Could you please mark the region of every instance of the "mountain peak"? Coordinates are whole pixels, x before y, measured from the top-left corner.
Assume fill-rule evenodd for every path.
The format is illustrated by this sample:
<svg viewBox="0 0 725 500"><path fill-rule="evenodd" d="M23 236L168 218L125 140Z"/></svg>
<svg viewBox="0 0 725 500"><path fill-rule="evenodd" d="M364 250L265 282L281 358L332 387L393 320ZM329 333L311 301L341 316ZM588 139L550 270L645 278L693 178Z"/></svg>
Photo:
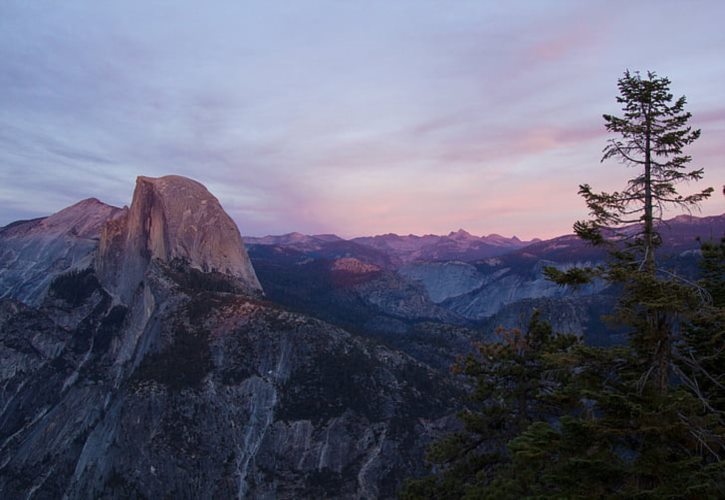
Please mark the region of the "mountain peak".
<svg viewBox="0 0 725 500"><path fill-rule="evenodd" d="M124 213L122 209L105 204L94 198L88 198L65 208L49 216L25 221L17 221L0 229L0 297L11 297L30 304L39 304L43 299L50 283L57 276L70 270L87 268L93 261L93 254L98 244L99 233L106 223Z"/></svg>
<svg viewBox="0 0 725 500"><path fill-rule="evenodd" d="M262 290L247 254L237 226L223 209L217 199L199 182L177 175L170 175L157 178L138 176L130 208L120 217L111 221L103 228L96 265L99 275L108 287L117 293L124 300L129 300L142 280L149 263L156 258L167 263L178 258L188 263L191 267L205 271L216 271L239 279L252 289Z"/></svg>
<svg viewBox="0 0 725 500"><path fill-rule="evenodd" d="M105 222L120 213L121 209L104 203L95 198L88 198L67 207L41 220L38 226L37 231L47 234L62 234L66 233L85 238L96 238Z"/></svg>
<svg viewBox="0 0 725 500"><path fill-rule="evenodd" d="M454 232L450 232L448 235L449 238L454 239L460 240L463 239L469 239L473 237L470 233L461 228L458 228L460 229Z"/></svg>
<svg viewBox="0 0 725 500"><path fill-rule="evenodd" d="M687 214L681 214L672 218L668 221L667 222L671 223L675 222L682 223L692 223L692 222L697 220L698 218L694 216Z"/></svg>
<svg viewBox="0 0 725 500"><path fill-rule="evenodd" d="M87 206L100 205L107 206L107 204L94 197L91 197L84 199L71 206Z"/></svg>

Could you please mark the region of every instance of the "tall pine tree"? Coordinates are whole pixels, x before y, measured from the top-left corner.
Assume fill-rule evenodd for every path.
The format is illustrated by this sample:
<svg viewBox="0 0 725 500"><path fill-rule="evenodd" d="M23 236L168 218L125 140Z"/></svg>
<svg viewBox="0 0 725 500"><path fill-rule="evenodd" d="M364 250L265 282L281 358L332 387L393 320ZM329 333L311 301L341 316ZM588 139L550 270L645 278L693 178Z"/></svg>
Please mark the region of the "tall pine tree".
<svg viewBox="0 0 725 500"><path fill-rule="evenodd" d="M608 142L602 161L615 158L638 172L621 192L595 193L587 183L579 188L590 210L591 219L575 223L576 234L596 245L609 246L613 261L596 269L560 271L548 268L549 277L562 284L581 284L595 275L624 286L615 317L630 330L629 352L591 384L578 386L577 392L586 393L596 409L588 419L578 415L565 418L548 453L559 458L543 465L551 475L568 451L570 457L562 462L587 461L587 449L565 439L567 428L588 429L587 447L609 450L615 470L610 486L619 494L628 496L715 497L725 494L723 478L723 411L721 399L723 354L722 309L717 305L722 279L721 255L714 246L703 245L705 279L701 287L664 268L655 255L661 240L657 230L667 205L691 210L712 193L711 187L687 196L678 193L677 183L701 180L703 169L686 170L692 158L682 151L701 134L687 125L691 115L684 111L685 97L673 101L669 80L648 72L647 79L627 71L619 83L623 117L604 115L606 129L619 135Z"/></svg>
<svg viewBox="0 0 725 500"><path fill-rule="evenodd" d="M476 380L475 406L462 413L465 430L438 443L430 455L441 471L435 476L407 484L403 498L725 498L725 461L723 405L725 398L725 308L725 244L703 244L703 280L697 285L666 270L655 256L660 239L657 231L667 204L691 209L711 194L711 188L686 196L678 194L677 183L702 179L702 169L686 171L691 158L682 151L700 136L687 125L691 115L684 111L685 97L673 101L667 78L626 72L619 85L623 116L604 115L606 129L619 135L605 147L603 160L617 159L638 171L621 192L596 193L586 184L579 187L593 218L575 223L576 233L593 244L610 247L612 262L592 269L546 270L550 278L560 283L578 285L597 277L622 285L622 295L614 316L630 330L630 344L611 348L594 348L552 336L550 330L539 328L537 316L526 332L509 331L501 345L481 346L479 358L469 358L460 368Z"/></svg>
<svg viewBox="0 0 725 500"><path fill-rule="evenodd" d="M668 78L661 78L651 71L645 79L637 72L626 71L618 83L620 94L616 99L622 106L622 116L603 114L606 129L614 134L603 151L602 161L613 159L636 169L636 175L628 180L625 188L620 191L596 193L588 184L580 185L579 193L583 196L590 211L591 219L575 223L574 230L582 238L596 245L609 244L616 259L608 268L584 271L577 269L564 273L551 268L547 271L550 277L559 283L580 284L595 275L624 285L625 292L620 304L620 319L632 327L632 343L643 359L644 383L654 383L658 391L666 392L672 371L672 352L682 314L693 307L691 290L670 278L670 274L658 265L656 250L662 241L657 228L662 222L664 210L669 206L691 210L712 194L712 187L689 195L679 194L677 184L703 179L703 168L687 170L692 158L683 150L700 137L700 130L694 130L688 124L692 114L685 111L686 97L673 99Z"/></svg>

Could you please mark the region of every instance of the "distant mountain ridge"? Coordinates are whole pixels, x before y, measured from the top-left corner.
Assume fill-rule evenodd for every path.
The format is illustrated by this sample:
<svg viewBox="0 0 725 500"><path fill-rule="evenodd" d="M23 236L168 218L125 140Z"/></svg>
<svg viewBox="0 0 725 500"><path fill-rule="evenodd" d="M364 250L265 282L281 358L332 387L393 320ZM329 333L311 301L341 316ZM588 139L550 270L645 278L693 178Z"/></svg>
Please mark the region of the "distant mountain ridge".
<svg viewBox="0 0 725 500"><path fill-rule="evenodd" d="M333 234L307 235L298 232L260 237L244 236L245 244L283 247L324 258L357 257L363 246L376 251L374 264L381 265L381 260L388 260L395 267L419 261L454 261L475 262L516 252L537 254L546 253L568 258L564 255L573 251L600 254L600 249L593 249L573 234L569 234L546 239L521 240L515 236L509 238L495 233L484 236L475 236L460 228L445 235L401 235L390 233L381 235L357 237L347 240ZM725 235L725 214L700 217L689 215L680 215L662 222L658 228L667 249L685 250L697 248L697 238L717 240Z"/></svg>
<svg viewBox="0 0 725 500"><path fill-rule="evenodd" d="M543 275L543 269L548 265L564 269L574 266L590 266L603 262L607 257L605 249L592 246L571 234L544 240L517 243L506 237L496 254L483 257L467 250L466 243L477 238L460 231L444 236L413 236L385 235L326 243L315 237L296 238L293 246L285 244L285 238L278 238L275 244L257 244L249 237L249 254L264 286L274 300L347 327L351 320L365 330L378 331L387 338L405 339L419 321L440 321L449 324L475 324L487 329L503 324L515 324L533 308L541 309L557 330L582 334L591 343L605 343L610 341L600 335L606 329L599 317L613 307L612 293L601 283L575 289L555 285ZM665 222L660 228L664 244L657 250L658 258L684 275L696 277L700 241L725 237L725 215L703 217L681 216ZM371 264L380 267L380 271L369 271ZM457 240L463 240L465 245L457 246ZM447 252L435 252L447 247Z"/></svg>
<svg viewBox="0 0 725 500"><path fill-rule="evenodd" d="M523 241L515 236L509 238L496 234L485 236L475 236L461 229L446 235L399 235L391 233L381 235L358 237L347 240L331 234L313 235L306 235L296 232L276 236L254 237L243 237L247 245L276 245L305 252L319 251L326 255L329 244L334 244L339 248L347 244L359 245L382 252L389 257L394 264L398 265L421 260L427 261L436 260L462 260L469 261L493 257L524 247L539 240ZM328 255L332 257L341 258L346 255Z"/></svg>

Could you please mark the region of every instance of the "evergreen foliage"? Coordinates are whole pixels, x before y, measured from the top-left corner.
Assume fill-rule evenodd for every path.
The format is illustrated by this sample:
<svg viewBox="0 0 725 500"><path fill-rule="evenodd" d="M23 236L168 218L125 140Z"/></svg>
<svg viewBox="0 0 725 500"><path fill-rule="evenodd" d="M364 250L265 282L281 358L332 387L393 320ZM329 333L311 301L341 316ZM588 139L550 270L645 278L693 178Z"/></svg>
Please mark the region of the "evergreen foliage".
<svg viewBox="0 0 725 500"><path fill-rule="evenodd" d="M698 309L702 302L696 287L658 266L655 256L656 247L662 242L656 228L662 221L663 209L669 205L690 209L712 194L712 187L686 197L678 193L676 186L680 182L701 180L703 169L686 170L692 158L682 150L700 137L700 130L693 130L687 124L692 115L684 110L686 100L684 96L674 101L669 89L670 80L648 71L646 79L627 70L618 83L620 94L616 101L623 105L623 116L604 115L606 129L618 135L605 146L602 161L613 158L638 171L622 191L595 193L588 184L581 185L579 192L584 198L593 218L575 223L574 230L582 238L596 245L607 245L611 250L612 262L594 269L573 269L565 272L550 268L545 271L549 278L561 284L578 285L596 276L623 286L623 293L616 312L616 320L630 328L631 345L637 352L642 371L641 384L654 384L659 393L667 392L675 368L674 363L681 324L690 311Z"/></svg>
<svg viewBox="0 0 725 500"><path fill-rule="evenodd" d="M554 396L561 376L556 373L558 367L555 360L569 352L579 342L576 337L568 335L555 335L547 322L541 320L538 312L534 311L526 330L499 328L496 342L477 345L477 352L462 359L454 366L454 372L471 378L475 386L470 398L469 406L459 414L464 430L449 436L434 444L429 451L428 459L442 470L443 474L408 483L401 498L466 498L479 493L489 486L492 480L504 470L509 470L512 458L506 444L535 422L559 411L559 405Z"/></svg>
<svg viewBox="0 0 725 500"><path fill-rule="evenodd" d="M52 296L63 300L73 307L77 307L92 295L94 291L100 288L100 284L97 279L92 269L81 269L72 270L57 276L52 280L49 287L49 291Z"/></svg>
<svg viewBox="0 0 725 500"><path fill-rule="evenodd" d="M668 206L682 207L689 210L711 195L713 188L708 188L700 192L684 196L677 192L676 185L683 182L701 180L704 169L686 170L692 158L682 150L700 137L700 130L694 130L687 124L692 114L683 110L687 99L683 96L674 101L669 88L671 81L667 78L660 78L650 71L645 79L640 74L627 71L618 83L620 94L616 101L623 105L623 116L603 115L606 129L618 135L611 139L603 151L602 161L613 159L638 170L635 176L627 181L627 186L621 191L595 193L588 184L580 185L579 194L584 197L592 217L589 221L579 221L574 225L575 232L583 238L597 244L604 242L603 228L609 229L609 236L628 240L643 253L643 264L650 272L654 270L655 249L660 242L655 223L661 222L664 209ZM631 223L640 223L639 229L633 232L612 230Z"/></svg>
<svg viewBox="0 0 725 500"><path fill-rule="evenodd" d="M692 208L712 193L710 188L689 196L681 196L674 187L680 182L701 179L703 170L685 171L691 158L682 151L701 134L686 126L691 114L684 112L684 96L673 102L668 79L627 73L618 81L624 117L604 115L606 129L620 135L605 147L603 160L614 158L639 170L620 193L594 193L589 185L579 186L593 219L575 223L574 230L584 240L610 248L611 261L595 268L545 271L549 278L561 284L578 286L597 278L620 285L621 297L612 319L629 329L629 345L612 348L594 348L545 332L535 314L525 334L510 333L500 344L479 347L479 358L468 358L459 369L475 380L474 401L478 404L462 413L464 431L433 445L430 459L439 468L436 475L406 484L402 498L725 498L725 258L725 241L702 243L702 279L695 284L659 266L654 253L660 241L656 228L666 205Z"/></svg>

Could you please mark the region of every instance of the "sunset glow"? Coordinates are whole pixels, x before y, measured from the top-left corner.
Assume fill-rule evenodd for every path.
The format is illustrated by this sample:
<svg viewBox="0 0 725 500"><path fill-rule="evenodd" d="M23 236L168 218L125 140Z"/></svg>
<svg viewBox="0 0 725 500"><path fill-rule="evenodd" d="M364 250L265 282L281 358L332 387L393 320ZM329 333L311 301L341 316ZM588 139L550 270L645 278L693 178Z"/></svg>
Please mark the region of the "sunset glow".
<svg viewBox="0 0 725 500"><path fill-rule="evenodd" d="M236 221L242 234L335 233L345 237L386 233L446 233L461 227L475 234L498 233L522 238L547 237L569 232L573 221L588 215L576 187L586 181L597 189L619 188L631 172L614 162L599 163L607 138L601 114L618 113L616 81L626 69L652 70L671 79L674 93L687 95L693 126L702 128L702 138L692 147L693 166L705 168L705 181L682 191L714 185L718 194L702 205L703 214L725 213L721 187L725 181L725 2L685 2L517 2L504 8L499 2L216 2L207 6L197 2L30 2L9 0L0 5L0 224L49 214L86 197L95 197L114 205L129 204L135 176L185 175L204 183Z"/></svg>

